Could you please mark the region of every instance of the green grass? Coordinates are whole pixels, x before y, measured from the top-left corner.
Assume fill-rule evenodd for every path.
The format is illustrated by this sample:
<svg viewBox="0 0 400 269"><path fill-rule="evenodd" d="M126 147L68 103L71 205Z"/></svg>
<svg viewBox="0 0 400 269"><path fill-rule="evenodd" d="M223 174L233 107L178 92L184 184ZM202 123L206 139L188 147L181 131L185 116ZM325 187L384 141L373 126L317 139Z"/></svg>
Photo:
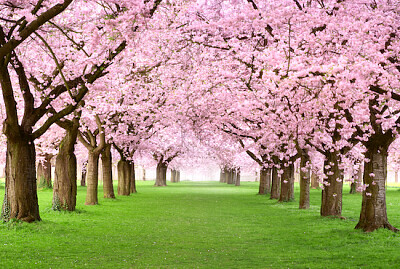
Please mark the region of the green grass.
<svg viewBox="0 0 400 269"><path fill-rule="evenodd" d="M343 204L343 214L346 220L319 217L320 190L312 190L311 195L312 204L310 210L297 210L298 202L281 204L256 194L258 185L254 182L245 182L239 187L213 182L184 182L171 184L167 187L156 188L151 181L138 181L137 186L139 193L128 197L119 197L115 200L99 199L100 206L84 206L85 188L79 186L77 212L71 213L51 211L52 190L39 191L40 208L43 221L31 224L17 223L0 224L0 268L398 268L400 264L400 235L382 229L369 234L354 229L359 216L361 196L345 194ZM390 223L400 228L400 190L389 188L387 194L388 212ZM0 183L0 196L5 192Z"/></svg>

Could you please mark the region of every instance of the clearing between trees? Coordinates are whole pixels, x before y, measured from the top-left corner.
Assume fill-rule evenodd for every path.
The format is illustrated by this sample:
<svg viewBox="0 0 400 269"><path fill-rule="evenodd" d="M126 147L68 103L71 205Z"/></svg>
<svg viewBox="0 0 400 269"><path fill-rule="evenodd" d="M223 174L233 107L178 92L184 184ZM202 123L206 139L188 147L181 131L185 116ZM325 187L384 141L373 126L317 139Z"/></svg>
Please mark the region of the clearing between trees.
<svg viewBox="0 0 400 269"><path fill-rule="evenodd" d="M400 264L398 249L400 242L400 235L381 228L372 234L353 229L359 217L361 194L350 195L346 185L343 196L343 216L347 219L325 218L319 216L321 190L311 190L311 207L307 210L298 210L299 186L295 185L295 202L281 203L257 194L258 182L243 182L240 187L213 182L191 182L171 183L165 188L156 188L153 181L138 181L138 193L128 197L118 196L116 200L99 198L99 206L84 206L86 187L78 187L77 212L51 211L52 190L38 191L40 210L43 221L30 224L22 222L8 222L0 225L0 268L310 268L373 268L382 267L393 268ZM387 188L388 213L393 225L400 227L400 213L397 206L400 201L400 188ZM0 189L0 195L4 195L4 184Z"/></svg>

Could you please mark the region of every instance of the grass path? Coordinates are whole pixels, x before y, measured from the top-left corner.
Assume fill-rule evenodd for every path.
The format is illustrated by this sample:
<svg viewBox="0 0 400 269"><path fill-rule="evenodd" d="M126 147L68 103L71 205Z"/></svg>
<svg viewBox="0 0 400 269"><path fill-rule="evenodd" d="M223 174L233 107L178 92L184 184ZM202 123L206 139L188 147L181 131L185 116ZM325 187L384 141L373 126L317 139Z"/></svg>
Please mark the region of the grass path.
<svg viewBox="0 0 400 269"><path fill-rule="evenodd" d="M40 208L43 221L32 224L18 223L0 224L0 268L400 268L400 235L384 230L366 234L353 229L360 213L361 195L344 195L343 214L347 220L319 218L320 190L312 190L311 197L312 205L310 210L298 210L297 202L282 204L257 195L257 183L247 182L238 187L212 182L186 182L171 184L167 187L159 188L153 187L150 181L138 181L138 193L129 197L119 197L115 200L99 199L100 206L84 206L85 188L80 187L78 191L78 211L74 213L54 212L50 210L52 194L51 190L39 191ZM400 190L388 189L388 217L393 225L400 227Z"/></svg>

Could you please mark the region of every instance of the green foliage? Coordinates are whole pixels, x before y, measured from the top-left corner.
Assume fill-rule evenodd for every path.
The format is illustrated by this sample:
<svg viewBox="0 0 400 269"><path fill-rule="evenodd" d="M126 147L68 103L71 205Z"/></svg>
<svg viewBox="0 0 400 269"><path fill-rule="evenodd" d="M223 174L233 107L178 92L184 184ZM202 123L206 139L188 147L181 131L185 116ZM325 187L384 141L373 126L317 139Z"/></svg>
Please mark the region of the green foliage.
<svg viewBox="0 0 400 269"><path fill-rule="evenodd" d="M25 223L0 224L0 268L384 268L397 268L400 261L398 250L400 235L386 230L381 230L368 234L354 229L358 219L361 206L361 195L348 193L348 188L344 190L343 215L346 220L319 217L321 190L311 190L311 208L307 210L298 210L298 188L295 202L279 203L264 196L256 195L258 188L257 182L242 182L240 187L214 182L181 182L162 188L153 188L154 181L137 181L138 195L126 197L118 196L116 200L100 198L103 194L99 193L99 206L84 206L86 187L78 187L78 212L51 211L52 191L42 191L38 192L42 221L29 224ZM400 192L393 188L389 188L387 194L389 221L396 227L400 228L400 214L398 207L400 200ZM4 195L4 190L0 190L0 195Z"/></svg>

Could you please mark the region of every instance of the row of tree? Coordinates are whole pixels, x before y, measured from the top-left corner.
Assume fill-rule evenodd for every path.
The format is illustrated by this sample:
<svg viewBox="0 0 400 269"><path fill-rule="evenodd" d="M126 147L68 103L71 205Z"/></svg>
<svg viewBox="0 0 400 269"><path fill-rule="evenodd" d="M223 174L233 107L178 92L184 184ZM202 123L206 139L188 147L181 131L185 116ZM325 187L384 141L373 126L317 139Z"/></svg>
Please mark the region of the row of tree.
<svg viewBox="0 0 400 269"><path fill-rule="evenodd" d="M396 230L388 221L386 211L385 184L389 151L396 152L398 147L395 141L400 130L399 90L400 86L400 27L399 6L391 1L370 0L359 3L335 0L309 1L290 0L276 1L241 0L237 1L141 0L64 1L42 0L28 2L0 0L0 76L3 98L3 127L6 143L6 192L3 207L10 217L28 221L40 220L36 189L36 154L45 161L47 154L57 154L54 190L76 189L76 162L83 159L76 155L75 145L77 140L86 148L88 159L86 204L97 204L98 159L102 156L107 164L114 147L120 158L119 171L128 178L134 160L156 160L158 173L164 175L168 166L197 165L211 159L224 168L224 180L240 182L231 167L260 166L260 192L271 191L271 196L287 202L293 198L294 161L300 160L301 207L306 208L311 169L319 176L322 189L321 215L341 216L343 177L345 171L356 175L363 166L363 201L358 228L369 232L381 227ZM64 208L63 203L74 199L57 191L55 200ZM159 175L156 185L165 186L165 178ZM131 190L127 179L120 192ZM396 154L392 154L392 163L396 163Z"/></svg>

